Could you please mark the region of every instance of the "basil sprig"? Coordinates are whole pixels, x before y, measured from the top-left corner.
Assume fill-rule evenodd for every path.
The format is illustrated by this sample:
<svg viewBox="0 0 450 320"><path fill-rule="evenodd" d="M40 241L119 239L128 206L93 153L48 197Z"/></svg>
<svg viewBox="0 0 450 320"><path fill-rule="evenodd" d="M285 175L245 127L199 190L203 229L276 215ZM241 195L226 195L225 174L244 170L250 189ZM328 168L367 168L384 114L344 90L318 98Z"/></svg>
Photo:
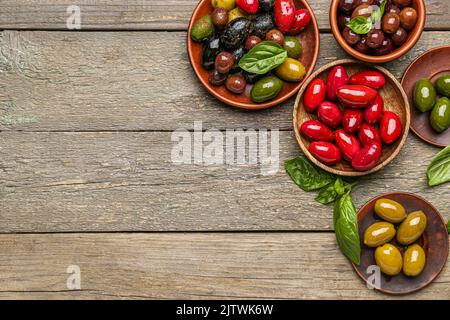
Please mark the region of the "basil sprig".
<svg viewBox="0 0 450 320"><path fill-rule="evenodd" d="M358 16L352 19L347 23L347 27L349 27L354 33L359 34L366 34L370 32L375 24L379 23L384 13L386 4L386 0L383 1L378 9L372 11L371 16L369 17L362 16Z"/></svg>
<svg viewBox="0 0 450 320"><path fill-rule="evenodd" d="M274 42L268 41L263 41L254 47L246 54L240 59L239 63L239 67L244 70L250 73L255 74L261 75L265 74L282 64L286 60L287 56L287 51L283 49L280 45Z"/></svg>
<svg viewBox="0 0 450 320"><path fill-rule="evenodd" d="M450 146L449 146L440 151L437 155L432 161L427 170L428 183L430 187L436 186L450 181Z"/></svg>
<svg viewBox="0 0 450 320"><path fill-rule="evenodd" d="M450 235L450 219L447 224L447 230Z"/></svg>
<svg viewBox="0 0 450 320"><path fill-rule="evenodd" d="M348 183L341 178L330 174L321 169L316 167L304 156L285 161L285 169L294 182L301 188L306 191L320 190L315 200L323 204L328 204L335 202L333 213L333 221L337 242L342 252L353 262L358 265L360 264L360 244L357 221L356 210L350 195L351 190L356 183Z"/></svg>

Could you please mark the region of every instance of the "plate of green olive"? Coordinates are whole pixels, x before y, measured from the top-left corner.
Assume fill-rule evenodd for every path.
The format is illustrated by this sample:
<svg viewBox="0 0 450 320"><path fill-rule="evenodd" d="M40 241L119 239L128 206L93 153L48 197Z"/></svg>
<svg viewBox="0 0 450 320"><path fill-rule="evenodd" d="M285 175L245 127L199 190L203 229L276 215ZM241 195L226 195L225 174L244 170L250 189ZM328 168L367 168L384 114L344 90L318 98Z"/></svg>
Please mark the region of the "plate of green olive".
<svg viewBox="0 0 450 320"><path fill-rule="evenodd" d="M361 264L353 266L359 276L372 288L388 294L408 294L422 289L434 280L442 270L447 260L449 248L448 235L445 222L437 209L424 199L414 194L408 193L388 193L372 199L359 210L358 215L359 234L361 242Z"/></svg>
<svg viewBox="0 0 450 320"><path fill-rule="evenodd" d="M425 141L433 145L440 147L444 147L450 144L450 46L443 46L429 50L420 56L411 63L405 72L401 83L409 100L411 115L411 130L418 136Z"/></svg>

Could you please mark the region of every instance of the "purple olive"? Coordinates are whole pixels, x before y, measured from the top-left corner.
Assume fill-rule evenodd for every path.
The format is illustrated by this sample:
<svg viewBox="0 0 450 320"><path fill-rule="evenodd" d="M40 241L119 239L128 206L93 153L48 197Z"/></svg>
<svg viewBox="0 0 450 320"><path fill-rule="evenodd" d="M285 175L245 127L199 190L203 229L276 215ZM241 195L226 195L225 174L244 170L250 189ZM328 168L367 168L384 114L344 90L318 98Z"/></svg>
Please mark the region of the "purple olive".
<svg viewBox="0 0 450 320"><path fill-rule="evenodd" d="M404 30L401 26L393 35L392 33L391 39L396 46L398 47L402 46L405 42L407 38L408 34L405 29Z"/></svg>
<svg viewBox="0 0 450 320"><path fill-rule="evenodd" d="M220 86L224 84L227 78L227 75L225 74L220 73L216 70L215 69L209 72L209 81L212 85L216 86Z"/></svg>
<svg viewBox="0 0 450 320"><path fill-rule="evenodd" d="M368 33L367 36L367 46L374 49L381 47L382 44L385 37L384 38L384 33L380 30L374 29Z"/></svg>
<svg viewBox="0 0 450 320"><path fill-rule="evenodd" d="M361 38L361 36L353 32L350 28L347 27L346 26L342 32L342 35L347 43L352 46L359 42Z"/></svg>
<svg viewBox="0 0 450 320"><path fill-rule="evenodd" d="M374 49L374 54L378 56L380 56L388 54L393 51L393 43L391 39L387 37L385 37L380 48Z"/></svg>
<svg viewBox="0 0 450 320"><path fill-rule="evenodd" d="M350 23L351 17L348 15L346 15L342 14L338 16L338 26L340 30L343 30L346 26L349 21Z"/></svg>
<svg viewBox="0 0 450 320"><path fill-rule="evenodd" d="M364 54L368 53L370 49L368 45L367 44L367 37L365 36L363 37L362 37L360 41L356 44L354 48L359 52L364 53Z"/></svg>
<svg viewBox="0 0 450 320"><path fill-rule="evenodd" d="M356 0L340 0L339 5L339 9L343 12L347 14L350 14L356 6L355 5Z"/></svg>

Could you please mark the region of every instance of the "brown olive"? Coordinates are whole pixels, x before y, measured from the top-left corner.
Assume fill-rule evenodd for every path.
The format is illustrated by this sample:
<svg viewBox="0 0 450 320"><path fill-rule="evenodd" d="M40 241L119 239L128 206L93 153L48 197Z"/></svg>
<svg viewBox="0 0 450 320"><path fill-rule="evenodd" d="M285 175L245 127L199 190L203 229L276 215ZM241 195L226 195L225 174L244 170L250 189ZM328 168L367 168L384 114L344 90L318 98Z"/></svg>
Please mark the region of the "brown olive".
<svg viewBox="0 0 450 320"><path fill-rule="evenodd" d="M396 32L400 25L400 16L394 13L388 13L383 16L382 21L382 28L385 33L392 34Z"/></svg>
<svg viewBox="0 0 450 320"><path fill-rule="evenodd" d="M281 46L283 46L285 41L284 36L282 32L276 29L273 29L266 33L266 40L278 43Z"/></svg>
<svg viewBox="0 0 450 320"><path fill-rule="evenodd" d="M365 4L372 5L374 2L374 0L356 0L355 3L355 7L360 6L358 5Z"/></svg>
<svg viewBox="0 0 450 320"><path fill-rule="evenodd" d="M417 12L414 8L408 7L403 9L400 13L400 21L401 25L404 29L408 31L414 28L415 25L417 20Z"/></svg>
<svg viewBox="0 0 450 320"><path fill-rule="evenodd" d="M411 4L411 0L392 0L393 3L397 6L401 8L409 6Z"/></svg>
<svg viewBox="0 0 450 320"><path fill-rule="evenodd" d="M350 16L341 14L341 15L338 16L338 26L340 30L343 30L346 26L349 21L350 23L351 18Z"/></svg>
<svg viewBox="0 0 450 320"><path fill-rule="evenodd" d="M250 50L262 41L259 37L255 36L249 36L246 40L245 44L245 48L246 50Z"/></svg>
<svg viewBox="0 0 450 320"><path fill-rule="evenodd" d="M240 93L244 92L246 86L246 82L245 78L241 75L237 74L233 75L230 75L227 79L225 84L227 89L232 92L238 94L242 94Z"/></svg>
<svg viewBox="0 0 450 320"><path fill-rule="evenodd" d="M215 8L211 15L212 21L215 26L220 27L225 27L228 22L228 11L224 8L220 7L216 7L218 8Z"/></svg>
<svg viewBox="0 0 450 320"><path fill-rule="evenodd" d="M352 19L356 17L361 16L367 17L367 18L371 16L373 10L371 5L367 4L363 4L356 7L351 16Z"/></svg>
<svg viewBox="0 0 450 320"><path fill-rule="evenodd" d="M342 32L342 35L347 43L352 46L356 44L361 38L361 36L353 32L350 28L347 27L346 26Z"/></svg>
<svg viewBox="0 0 450 320"><path fill-rule="evenodd" d="M393 43L391 39L387 37L385 37L383 41L381 46L378 48L374 49L374 54L378 56L386 55L387 54L393 51Z"/></svg>
<svg viewBox="0 0 450 320"><path fill-rule="evenodd" d="M224 84L227 78L227 76L228 75L219 73L218 71L214 69L215 70L210 71L209 76L209 81L211 84L215 86L219 86Z"/></svg>
<svg viewBox="0 0 450 320"><path fill-rule="evenodd" d="M230 71L234 64L234 56L230 53L224 51L220 53L216 56L215 62L215 66L216 70L220 73L226 74Z"/></svg>
<svg viewBox="0 0 450 320"><path fill-rule="evenodd" d="M367 44L367 37L365 36L363 37L362 37L360 41L356 44L354 48L359 52L366 54L370 49L368 45Z"/></svg>
<svg viewBox="0 0 450 320"><path fill-rule="evenodd" d="M385 37L384 38L384 33L380 30L374 29L368 33L367 36L367 40L366 42L368 47L375 49L380 47L382 44Z"/></svg>
<svg viewBox="0 0 450 320"><path fill-rule="evenodd" d="M388 3L386 6L385 11L386 15L388 13L392 13L399 14L401 10L398 7L391 3Z"/></svg>
<svg viewBox="0 0 450 320"><path fill-rule="evenodd" d="M340 0L339 5L340 10L345 13L348 14L350 14L353 10L355 8L355 4L356 0Z"/></svg>
<svg viewBox="0 0 450 320"><path fill-rule="evenodd" d="M402 27L399 27L397 31L393 34L392 33L391 39L396 46L398 47L404 44L407 38L408 34Z"/></svg>

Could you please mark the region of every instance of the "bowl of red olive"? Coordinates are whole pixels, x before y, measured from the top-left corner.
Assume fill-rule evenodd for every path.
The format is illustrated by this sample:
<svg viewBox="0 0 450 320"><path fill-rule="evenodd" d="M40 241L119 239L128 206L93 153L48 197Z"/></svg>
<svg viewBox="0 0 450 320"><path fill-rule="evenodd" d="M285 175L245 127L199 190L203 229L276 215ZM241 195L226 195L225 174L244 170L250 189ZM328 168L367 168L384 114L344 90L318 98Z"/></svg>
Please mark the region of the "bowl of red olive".
<svg viewBox="0 0 450 320"><path fill-rule="evenodd" d="M193 13L188 30L187 41L188 56L194 71L200 82L214 97L228 105L244 109L254 110L267 108L278 105L296 94L304 81L312 72L317 61L319 50L319 29L312 10L306 0L201 0Z"/></svg>
<svg viewBox="0 0 450 320"><path fill-rule="evenodd" d="M345 51L352 56L363 61L373 63L385 63L401 57L414 47L421 35L425 24L426 14L424 0L332 0L330 10L330 24L334 37Z"/></svg>

